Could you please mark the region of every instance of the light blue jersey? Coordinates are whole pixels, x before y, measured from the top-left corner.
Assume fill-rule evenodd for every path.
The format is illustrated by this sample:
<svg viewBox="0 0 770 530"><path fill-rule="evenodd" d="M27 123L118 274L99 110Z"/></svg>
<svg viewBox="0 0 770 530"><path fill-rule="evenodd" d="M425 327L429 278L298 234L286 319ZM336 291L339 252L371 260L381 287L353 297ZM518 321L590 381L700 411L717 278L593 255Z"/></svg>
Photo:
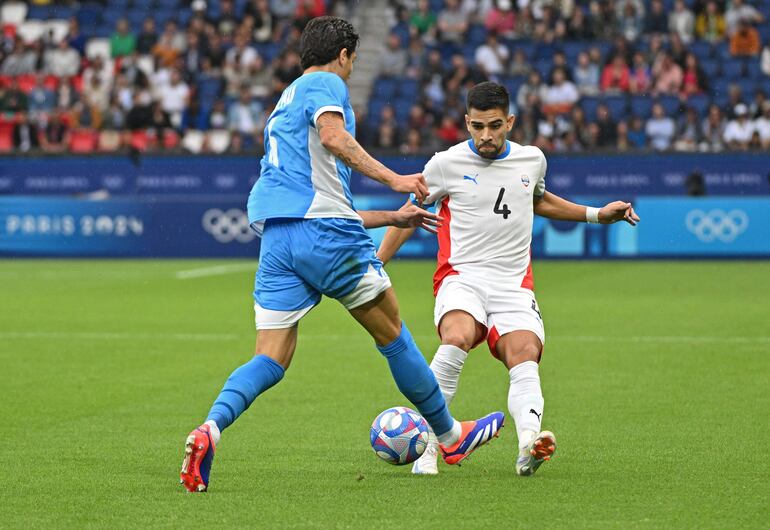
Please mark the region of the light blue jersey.
<svg viewBox="0 0 770 530"><path fill-rule="evenodd" d="M248 201L248 215L253 227L261 235L266 220L278 218L343 218L361 221L354 209L350 189L351 170L324 148L315 126L316 119L327 110L343 114L346 130L355 137L355 118L349 99L348 88L340 76L327 72L316 72L303 75L286 88L267 122L264 136L265 154L261 161L261 174L251 191Z"/></svg>

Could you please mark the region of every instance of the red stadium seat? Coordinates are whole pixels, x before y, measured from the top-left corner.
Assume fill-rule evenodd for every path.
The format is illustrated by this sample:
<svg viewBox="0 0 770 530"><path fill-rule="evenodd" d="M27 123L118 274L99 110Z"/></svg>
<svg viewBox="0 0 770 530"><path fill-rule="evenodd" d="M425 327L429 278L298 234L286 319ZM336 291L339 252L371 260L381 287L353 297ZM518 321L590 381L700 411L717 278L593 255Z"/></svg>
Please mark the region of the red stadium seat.
<svg viewBox="0 0 770 530"><path fill-rule="evenodd" d="M72 85L76 92L81 93L82 93L83 85L83 80L82 75L77 75L72 78Z"/></svg>
<svg viewBox="0 0 770 530"><path fill-rule="evenodd" d="M0 87L4 87L6 88L11 86L12 78L9 76L0 76Z"/></svg>
<svg viewBox="0 0 770 530"><path fill-rule="evenodd" d="M97 145L98 135L96 131L89 129L74 129L70 136L69 148L71 153L90 153L95 151Z"/></svg>
<svg viewBox="0 0 770 530"><path fill-rule="evenodd" d="M145 151L156 146L157 140L155 135L151 135L145 130L139 130L130 132L130 137L128 143L130 147L139 151Z"/></svg>
<svg viewBox="0 0 770 530"><path fill-rule="evenodd" d="M44 81L44 87L49 90L54 91L57 89L59 83L59 79L55 76L51 75L47 75Z"/></svg>
<svg viewBox="0 0 770 530"><path fill-rule="evenodd" d="M31 92L34 88L36 84L36 76L29 74L24 75L20 75L16 77L19 89L25 93Z"/></svg>
<svg viewBox="0 0 770 530"><path fill-rule="evenodd" d="M0 123L0 152L9 152L13 150L13 136L14 124L9 122Z"/></svg>
<svg viewBox="0 0 770 530"><path fill-rule="evenodd" d="M163 137L163 148L169 150L178 148L180 143L180 138L176 131L172 130L165 130Z"/></svg>

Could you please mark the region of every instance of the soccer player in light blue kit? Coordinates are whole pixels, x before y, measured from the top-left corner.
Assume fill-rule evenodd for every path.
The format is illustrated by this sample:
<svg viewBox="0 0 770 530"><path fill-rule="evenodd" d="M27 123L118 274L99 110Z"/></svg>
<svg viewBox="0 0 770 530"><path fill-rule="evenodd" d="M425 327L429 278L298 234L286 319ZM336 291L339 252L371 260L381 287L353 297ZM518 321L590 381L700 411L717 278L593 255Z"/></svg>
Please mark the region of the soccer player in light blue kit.
<svg viewBox="0 0 770 530"><path fill-rule="evenodd" d="M399 176L371 157L355 140L355 120L345 82L351 74L359 37L352 25L337 17L319 17L307 23L299 46L304 74L285 89L265 127L265 154L261 162L261 174L249 197L248 210L251 226L263 237L255 286L255 310L258 333L255 357L232 372L209 412L206 422L188 435L185 445L185 457L180 475L182 484L191 492L207 490L211 465L220 434L263 392L282 380L296 347L299 320L320 302L322 294L339 300L373 338L379 351L385 356L398 389L421 412L437 436L444 461L454 465L497 435L504 422L503 412L496 412L474 421L459 422L451 416L435 378L405 325L401 322L395 293L365 227L430 225L431 215L415 206L406 206L397 212L355 212L349 185L351 168L402 193L413 193L421 201L429 192L422 174Z"/></svg>

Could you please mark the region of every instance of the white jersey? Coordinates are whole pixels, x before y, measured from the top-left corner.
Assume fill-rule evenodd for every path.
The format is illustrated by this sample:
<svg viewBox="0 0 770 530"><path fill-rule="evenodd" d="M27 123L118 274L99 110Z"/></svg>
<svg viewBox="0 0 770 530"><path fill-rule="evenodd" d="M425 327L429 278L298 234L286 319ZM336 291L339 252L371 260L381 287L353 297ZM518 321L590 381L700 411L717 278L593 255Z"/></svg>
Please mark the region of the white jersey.
<svg viewBox="0 0 770 530"><path fill-rule="evenodd" d="M438 292L443 280L450 275L472 275L505 289L533 291L534 287L530 259L533 218L533 197L545 194L546 159L541 150L533 146L524 146L508 141L505 151L493 160L480 157L472 142L468 140L434 155L426 165L423 173L429 188L429 196L425 203L438 203L444 222L438 234L439 247L436 272L434 276L434 294Z"/></svg>

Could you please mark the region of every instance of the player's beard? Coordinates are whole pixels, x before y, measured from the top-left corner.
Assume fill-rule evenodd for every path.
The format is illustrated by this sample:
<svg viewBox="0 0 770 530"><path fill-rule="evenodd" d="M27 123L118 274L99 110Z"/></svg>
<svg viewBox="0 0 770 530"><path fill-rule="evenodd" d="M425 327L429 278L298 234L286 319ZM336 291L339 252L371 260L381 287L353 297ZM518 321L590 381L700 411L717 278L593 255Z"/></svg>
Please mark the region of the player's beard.
<svg viewBox="0 0 770 530"><path fill-rule="evenodd" d="M498 146L491 142L488 142L476 147L478 152L481 157L489 159L495 159L499 155L502 150L502 145ZM489 147L491 147L495 150L490 150Z"/></svg>

